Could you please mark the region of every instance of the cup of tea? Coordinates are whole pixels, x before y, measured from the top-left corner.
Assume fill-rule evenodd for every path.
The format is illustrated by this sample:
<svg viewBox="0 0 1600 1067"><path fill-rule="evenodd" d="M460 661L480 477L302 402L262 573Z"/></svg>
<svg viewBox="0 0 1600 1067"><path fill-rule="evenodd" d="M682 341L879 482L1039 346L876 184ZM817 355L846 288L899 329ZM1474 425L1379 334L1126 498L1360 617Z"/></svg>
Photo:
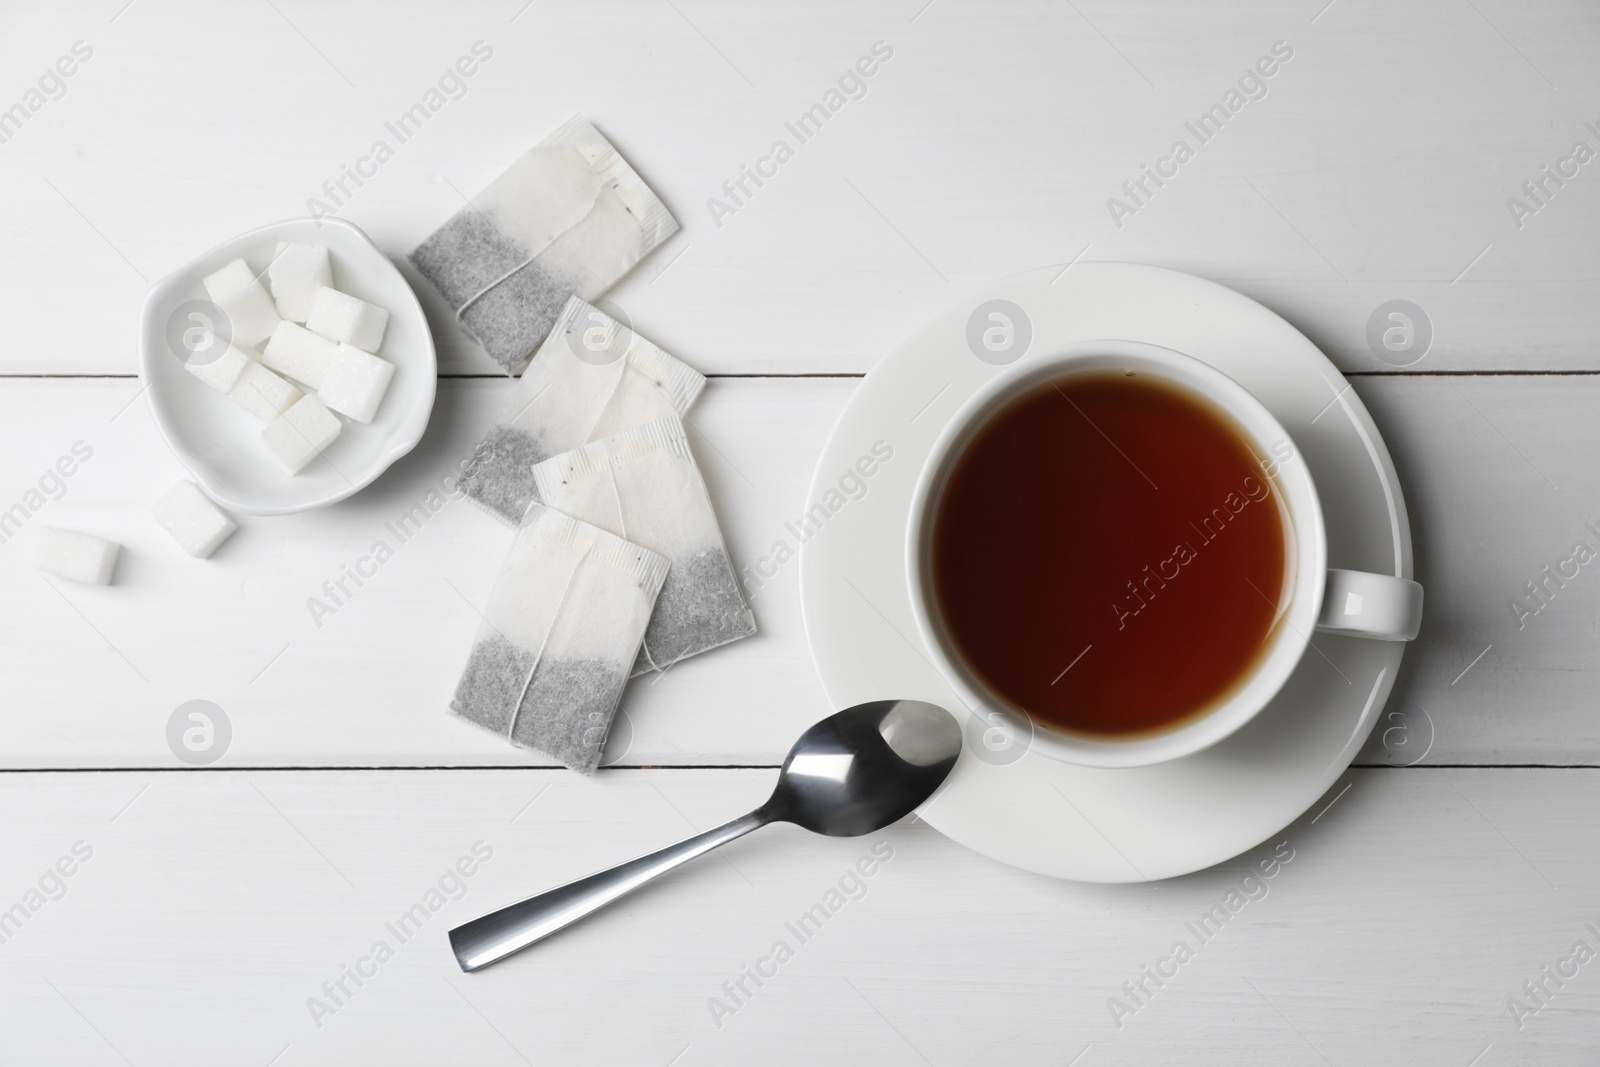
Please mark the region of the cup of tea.
<svg viewBox="0 0 1600 1067"><path fill-rule="evenodd" d="M1137 341L1078 342L1006 369L969 399L938 437L914 490L908 530L909 587L916 623L938 669L974 711L1029 725L1034 750L1068 762L1097 767L1134 767L1177 759L1215 745L1257 715L1290 678L1317 630L1395 642L1415 638L1421 620L1422 586L1394 576L1328 568L1323 512L1310 471L1286 431L1258 400L1224 373L1182 353Z"/></svg>

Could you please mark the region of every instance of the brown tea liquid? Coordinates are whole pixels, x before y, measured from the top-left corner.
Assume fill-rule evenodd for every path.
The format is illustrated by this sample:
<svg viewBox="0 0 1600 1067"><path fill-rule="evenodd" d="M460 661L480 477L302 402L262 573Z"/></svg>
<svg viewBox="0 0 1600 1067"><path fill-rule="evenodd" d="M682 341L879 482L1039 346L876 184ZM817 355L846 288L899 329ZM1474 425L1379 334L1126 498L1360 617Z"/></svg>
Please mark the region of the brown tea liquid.
<svg viewBox="0 0 1600 1067"><path fill-rule="evenodd" d="M1246 678L1266 652L1286 589L1287 518L1277 492L1234 420L1203 399L1147 375L1110 372L1065 377L1019 394L982 425L953 465L934 518L931 548L932 585L940 617L962 659L991 690L1047 725L1086 735L1129 735L1169 729L1216 706Z"/></svg>

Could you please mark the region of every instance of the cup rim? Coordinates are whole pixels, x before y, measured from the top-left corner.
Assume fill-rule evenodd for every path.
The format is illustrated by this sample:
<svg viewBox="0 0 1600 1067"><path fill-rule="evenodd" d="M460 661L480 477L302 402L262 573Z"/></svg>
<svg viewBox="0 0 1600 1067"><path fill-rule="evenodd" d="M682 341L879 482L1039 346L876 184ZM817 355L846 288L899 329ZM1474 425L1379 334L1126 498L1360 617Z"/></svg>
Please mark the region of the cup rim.
<svg viewBox="0 0 1600 1067"><path fill-rule="evenodd" d="M1000 370L957 410L936 437L913 490L906 534L907 581L913 618L936 668L974 714L1002 718L1032 749L1057 760L1091 767L1124 768L1167 762L1205 750L1242 728L1282 689L1306 651L1322 606L1327 566L1326 529L1316 488L1297 445L1264 404L1222 371L1188 354L1146 342L1118 339L1070 342ZM926 551L935 511L947 475L966 440L1001 406L1031 386L1074 372L1125 368L1138 365L1165 382L1201 396L1226 412L1246 435L1257 457L1276 455L1272 446L1285 441L1290 451L1270 477L1288 512L1295 568L1288 609L1276 623L1272 647L1247 678L1209 710L1173 728L1126 738L1103 738L1073 734L1042 723L987 688L969 669L941 631Z"/></svg>

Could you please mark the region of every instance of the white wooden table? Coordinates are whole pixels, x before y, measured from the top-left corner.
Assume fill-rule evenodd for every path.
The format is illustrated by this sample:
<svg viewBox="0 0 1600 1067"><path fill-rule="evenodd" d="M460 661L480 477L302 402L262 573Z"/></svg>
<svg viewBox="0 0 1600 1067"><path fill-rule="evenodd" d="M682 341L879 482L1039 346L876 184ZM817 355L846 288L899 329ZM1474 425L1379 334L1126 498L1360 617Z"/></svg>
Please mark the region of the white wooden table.
<svg viewBox="0 0 1600 1067"><path fill-rule="evenodd" d="M1574 160L1574 141L1600 151L1600 10L1590 4L1472 0L1123 5L930 3L762 7L692 0L602 5L499 0L432 5L92 0L0 8L0 109L22 104L0 142L0 508L121 540L126 552L114 587L52 586L28 565L29 528L0 546L0 907L23 906L0 947L0 1062L21 1064L618 1063L1482 1064L1590 1064L1600 1037L1600 713L1600 574L1585 566L1520 626L1511 601L1600 526L1599 163ZM1349 373L1392 448L1408 500L1429 615L1389 706L1406 717L1282 837L1293 861L1163 986L1126 993L1278 840L1223 868L1152 886L1094 887L1038 879L971 854L914 820L861 840L821 840L782 826L743 841L540 948L473 977L457 972L444 931L480 911L731 817L760 801L791 738L827 710L803 640L793 565L755 598L762 634L629 689L609 771L583 781L450 720L444 712L507 535L465 504L450 503L333 617L314 625L304 604L468 451L506 387L420 283L439 340L442 378L432 427L419 449L357 498L311 515L253 520L208 564L182 557L145 511L181 470L159 439L134 379L133 326L146 285L225 236L303 213L479 40L493 56L338 208L398 259L534 140L578 110L605 130L674 210L685 229L608 295L644 333L710 374L696 441L734 554L753 561L803 508L812 460L861 373L926 316L993 278L1054 261L1133 260L1181 268L1238 288L1288 317ZM731 214L707 205L878 42L893 50L864 88ZM1137 204L1123 191L1280 40L1294 53L1222 130ZM892 852L865 890L759 986L743 977L862 854ZM1367 346L1368 316L1391 298L1417 302L1436 334L1424 359L1400 370ZM189 770L167 748L168 716L194 698L225 709L233 739L212 766ZM45 476L79 441L93 456L59 484ZM390 927L419 902L428 917L402 941Z"/></svg>

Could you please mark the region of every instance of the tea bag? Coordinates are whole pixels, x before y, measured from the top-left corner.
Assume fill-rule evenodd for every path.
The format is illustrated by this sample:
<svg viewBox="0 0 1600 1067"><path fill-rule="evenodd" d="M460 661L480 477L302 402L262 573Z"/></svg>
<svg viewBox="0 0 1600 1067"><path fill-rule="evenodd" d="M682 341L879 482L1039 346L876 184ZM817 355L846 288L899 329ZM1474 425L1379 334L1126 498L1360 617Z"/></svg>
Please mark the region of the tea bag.
<svg viewBox="0 0 1600 1067"><path fill-rule="evenodd" d="M754 616L742 597L703 478L692 455L680 420L671 416L594 442L542 462L532 469L540 502L661 554L672 561L632 671L633 675L668 667L677 661L757 632Z"/></svg>
<svg viewBox="0 0 1600 1067"><path fill-rule="evenodd" d="M499 574L467 664L450 705L455 714L510 740L516 746L538 750L585 774L593 772L668 567L666 558L555 510L536 505L529 508Z"/></svg>
<svg viewBox="0 0 1600 1067"><path fill-rule="evenodd" d="M573 296L511 394L496 421L479 445L461 480L466 495L510 524L518 523L535 493L531 466L589 441L666 416L682 416L706 384L704 377L603 312Z"/></svg>
<svg viewBox="0 0 1600 1067"><path fill-rule="evenodd" d="M410 261L446 298L464 328L508 374L516 374L548 333L571 295L592 299L607 290L647 254L680 228L667 209L601 133L579 114L528 151L412 252Z"/></svg>

